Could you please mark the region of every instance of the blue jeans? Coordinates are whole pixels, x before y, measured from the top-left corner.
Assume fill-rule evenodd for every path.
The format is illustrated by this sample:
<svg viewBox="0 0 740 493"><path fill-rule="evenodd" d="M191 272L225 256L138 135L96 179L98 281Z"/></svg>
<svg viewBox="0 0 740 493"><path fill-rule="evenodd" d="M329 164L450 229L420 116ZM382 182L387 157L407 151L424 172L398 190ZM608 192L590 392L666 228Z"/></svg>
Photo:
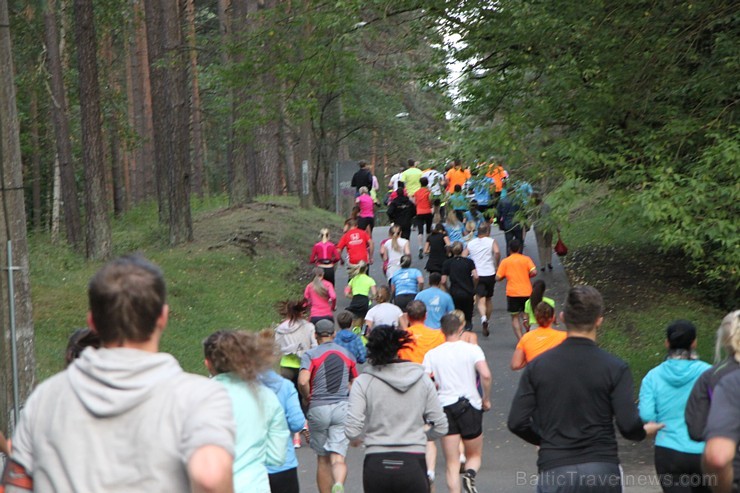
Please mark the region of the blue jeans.
<svg viewBox="0 0 740 493"><path fill-rule="evenodd" d="M585 463L563 466L547 470L540 471L538 480L537 493L622 493L623 489L622 472L620 464L600 462Z"/></svg>

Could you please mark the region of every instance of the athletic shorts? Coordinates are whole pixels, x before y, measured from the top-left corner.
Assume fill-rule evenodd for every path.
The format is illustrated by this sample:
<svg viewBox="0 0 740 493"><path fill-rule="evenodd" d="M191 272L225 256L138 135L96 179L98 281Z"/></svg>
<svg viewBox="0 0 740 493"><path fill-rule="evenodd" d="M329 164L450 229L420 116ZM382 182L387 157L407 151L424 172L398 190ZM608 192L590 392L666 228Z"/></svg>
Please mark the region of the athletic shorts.
<svg viewBox="0 0 740 493"><path fill-rule="evenodd" d="M530 297L513 297L507 296L507 311L513 314L520 313L525 311L525 306L526 302Z"/></svg>
<svg viewBox="0 0 740 493"><path fill-rule="evenodd" d="M345 423L347 415L347 409L348 403L344 401L339 403L321 405L309 408L307 417L310 435L310 447L320 456L325 456L331 453L336 453L346 457L349 441L345 434Z"/></svg>
<svg viewBox="0 0 740 493"><path fill-rule="evenodd" d="M360 229L364 230L369 226L371 230L372 229L374 228L374 217L358 217L357 220L357 227Z"/></svg>
<svg viewBox="0 0 740 493"><path fill-rule="evenodd" d="M493 296L495 283L495 275L490 276L480 276L476 288L476 294L481 297L489 298Z"/></svg>
<svg viewBox="0 0 740 493"><path fill-rule="evenodd" d="M468 440L476 438L482 434L482 411L475 408L469 404L460 410L460 402L444 407L443 408L448 421L448 430L447 435L454 435L459 434L463 440Z"/></svg>

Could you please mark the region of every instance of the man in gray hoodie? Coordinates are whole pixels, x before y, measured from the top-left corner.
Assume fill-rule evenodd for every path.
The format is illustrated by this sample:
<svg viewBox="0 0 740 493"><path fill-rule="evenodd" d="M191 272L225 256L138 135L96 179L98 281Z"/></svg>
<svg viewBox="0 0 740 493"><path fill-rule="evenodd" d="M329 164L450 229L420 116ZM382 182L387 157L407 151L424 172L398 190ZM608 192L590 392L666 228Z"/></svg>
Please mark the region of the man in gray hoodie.
<svg viewBox="0 0 740 493"><path fill-rule="evenodd" d="M232 472L235 432L230 398L222 386L204 377L185 373L171 355L159 352L159 342L168 320L168 306L165 301L165 282L159 269L141 257L129 256L109 262L90 280L88 326L100 336L101 349L87 348L67 369L39 385L27 401L13 438L12 471L3 478L7 492L37 491L144 492L233 492Z"/></svg>

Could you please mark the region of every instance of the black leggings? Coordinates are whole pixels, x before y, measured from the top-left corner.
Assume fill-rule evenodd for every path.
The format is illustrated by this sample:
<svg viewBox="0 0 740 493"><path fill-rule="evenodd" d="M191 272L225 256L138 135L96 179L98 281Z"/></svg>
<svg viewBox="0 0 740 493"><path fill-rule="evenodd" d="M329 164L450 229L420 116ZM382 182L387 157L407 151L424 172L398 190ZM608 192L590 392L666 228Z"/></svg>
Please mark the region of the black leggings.
<svg viewBox="0 0 740 493"><path fill-rule="evenodd" d="M684 453L665 447L655 446L655 466L663 491L667 493L710 493L711 477L702 475L701 464L701 454L694 454Z"/></svg>
<svg viewBox="0 0 740 493"><path fill-rule="evenodd" d="M331 267L322 267L321 265L317 265L322 268L324 272L324 276L323 278L334 286L335 284L335 271L333 266Z"/></svg>
<svg viewBox="0 0 740 493"><path fill-rule="evenodd" d="M364 459L363 478L364 493L429 493L429 484L426 472L426 462L424 454L393 452L391 453L381 453L367 454Z"/></svg>
<svg viewBox="0 0 740 493"><path fill-rule="evenodd" d="M275 493L299 493L300 489L298 479L297 468L293 468L277 473L273 473L268 475L270 487L270 490Z"/></svg>
<svg viewBox="0 0 740 493"><path fill-rule="evenodd" d="M466 329L472 329L472 323L474 304L474 296L468 293L451 291L450 292L455 308L463 311L466 319Z"/></svg>

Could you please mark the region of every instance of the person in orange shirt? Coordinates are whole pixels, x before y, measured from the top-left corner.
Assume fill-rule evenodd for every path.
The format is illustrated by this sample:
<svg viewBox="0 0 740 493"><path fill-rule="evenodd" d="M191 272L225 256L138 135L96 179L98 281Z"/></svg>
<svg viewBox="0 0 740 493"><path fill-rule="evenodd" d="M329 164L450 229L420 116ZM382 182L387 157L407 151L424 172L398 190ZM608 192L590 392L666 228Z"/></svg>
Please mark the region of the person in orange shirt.
<svg viewBox="0 0 740 493"><path fill-rule="evenodd" d="M455 159L453 163L453 168L448 171L446 175L447 185L447 189L448 193L453 193L455 189L455 185L460 185L462 188L471 176L470 169L463 170L462 165L459 159Z"/></svg>
<svg viewBox="0 0 740 493"><path fill-rule="evenodd" d="M429 181L425 176L420 179L420 187L413 196L413 200L416 206L416 215L415 220L418 233L419 245L419 259L423 259L423 247L425 240L424 232L426 227L426 235L431 234L432 224L433 221L431 193L428 187Z"/></svg>
<svg viewBox="0 0 740 493"><path fill-rule="evenodd" d="M496 164L492 162L489 166L486 176L493 180L495 189L493 203L494 201L494 206L498 203L505 181L509 177L508 173L501 164Z"/></svg>
<svg viewBox="0 0 740 493"><path fill-rule="evenodd" d="M535 309L535 317L539 327L523 335L517 345L511 360L511 370L521 370L531 361L536 357L561 343L568 336L565 331L558 330L551 327L555 319L555 313L553 307L545 302L540 302Z"/></svg>
<svg viewBox="0 0 740 493"><path fill-rule="evenodd" d="M520 253L522 248L522 241L515 237L510 243L511 254L500 262L496 275L496 281L507 280L506 290L507 304L507 310L512 318L512 327L517 340L522 339L522 323L521 316L524 311L524 307L532 292L532 286L530 278L535 277L537 272L536 267L531 258Z"/></svg>
<svg viewBox="0 0 740 493"><path fill-rule="evenodd" d="M415 300L408 303L406 309L406 313L408 320L408 326L407 330L411 335L413 339L413 343L399 351L398 356L401 359L421 364L427 352L445 342L445 338L441 331L429 328L424 325L426 317L426 305L421 301Z"/></svg>

